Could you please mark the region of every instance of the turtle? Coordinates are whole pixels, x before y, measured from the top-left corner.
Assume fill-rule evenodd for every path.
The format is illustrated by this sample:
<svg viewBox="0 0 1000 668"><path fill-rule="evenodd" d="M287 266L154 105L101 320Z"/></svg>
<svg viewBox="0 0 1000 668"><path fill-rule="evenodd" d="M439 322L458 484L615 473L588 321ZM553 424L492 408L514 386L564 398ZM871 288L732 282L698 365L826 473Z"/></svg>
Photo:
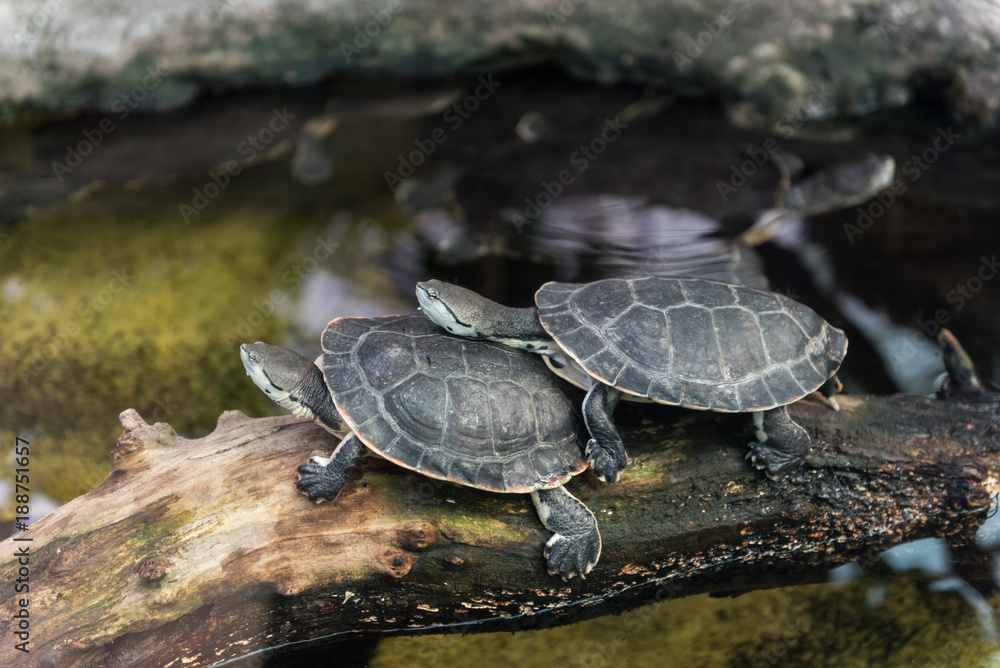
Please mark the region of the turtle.
<svg viewBox="0 0 1000 668"><path fill-rule="evenodd" d="M298 416L310 418L343 439L329 457L315 456L299 468L298 490L314 501L334 500L366 448L401 466L432 478L497 493L530 494L543 525L554 533L543 548L549 573L567 579L588 574L600 558L601 540L594 514L562 485L589 467L576 431L576 413L557 380L537 357L496 343L472 341L443 334L437 326L419 314L375 317L345 317L333 319L322 334L322 368L293 350L260 342L241 345L241 358L251 380L273 400Z"/></svg>
<svg viewBox="0 0 1000 668"><path fill-rule="evenodd" d="M809 435L787 415L786 405L820 389L835 410L839 383L835 375L846 353L847 337L806 306L783 295L746 286L702 278L649 276L605 279L583 284L547 282L535 294L536 307L518 309L503 306L465 288L437 280L418 283L416 291L423 313L452 334L494 341L543 355L552 370L588 392L583 403L583 416L591 437L585 453L599 480L614 482L627 465L627 453L610 416L621 398L724 412L753 413L757 441L751 444L747 457L772 480L796 468L810 448Z"/></svg>

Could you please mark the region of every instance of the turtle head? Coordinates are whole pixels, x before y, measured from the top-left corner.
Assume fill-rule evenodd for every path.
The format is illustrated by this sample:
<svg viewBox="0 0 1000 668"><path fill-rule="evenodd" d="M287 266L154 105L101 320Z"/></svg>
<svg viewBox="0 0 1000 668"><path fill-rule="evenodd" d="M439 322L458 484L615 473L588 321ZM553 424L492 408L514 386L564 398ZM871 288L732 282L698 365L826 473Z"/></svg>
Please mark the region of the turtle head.
<svg viewBox="0 0 1000 668"><path fill-rule="evenodd" d="M297 353L291 350L261 342L250 344L242 343L240 351L241 358L247 373L256 385L270 397L279 403L296 389L310 373L313 363Z"/></svg>
<svg viewBox="0 0 1000 668"><path fill-rule="evenodd" d="M489 321L492 313L499 305L468 289L438 280L431 280L417 283L416 294L422 311L434 322L448 331L462 337L476 339L489 337L491 330Z"/></svg>
<svg viewBox="0 0 1000 668"><path fill-rule="evenodd" d="M468 339L485 339L502 343L509 346L547 355L553 353L553 341L539 322L537 308L515 308L504 306L482 296L471 290L438 280L431 280L417 283L416 294L422 310L431 320L451 333Z"/></svg>
<svg viewBox="0 0 1000 668"><path fill-rule="evenodd" d="M313 419L330 432L342 436L347 429L335 406L328 390L321 370L315 363L289 349L260 342L252 344L242 344L240 350L241 359L248 374L256 385L277 403L297 416Z"/></svg>

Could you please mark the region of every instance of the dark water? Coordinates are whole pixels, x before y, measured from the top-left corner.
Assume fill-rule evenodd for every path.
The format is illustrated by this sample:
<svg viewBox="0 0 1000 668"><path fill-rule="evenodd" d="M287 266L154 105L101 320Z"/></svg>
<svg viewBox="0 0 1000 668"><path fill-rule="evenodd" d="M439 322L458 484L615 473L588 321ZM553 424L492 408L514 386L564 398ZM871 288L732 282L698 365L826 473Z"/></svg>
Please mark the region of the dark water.
<svg viewBox="0 0 1000 668"><path fill-rule="evenodd" d="M947 117L933 101L851 122L751 131L731 127L717 106L634 88L600 88L539 71L488 79L411 84L334 82L328 85L218 97L164 116L95 114L66 119L23 118L0 131L0 433L5 444L20 436L33 443L34 516L99 484L110 468L107 454L121 429L115 416L129 406L190 436L208 433L226 408L262 416L277 411L245 377L236 349L241 341L263 339L315 355L320 331L331 317L413 311L415 281L433 277L459 282L511 305L527 305L535 288L547 279L581 281L612 275L694 273L751 277L799 299L848 332L852 345L841 375L849 392L930 394L943 367L933 337L943 325L958 335L986 382L1000 381L1000 244L997 136ZM680 665L918 665L935 651L934 665L985 665L986 650L977 641L993 621L975 613L975 596L928 587L928 577L894 577L886 570L834 590L826 586L754 593L734 600L685 599L562 629L528 634L387 641L379 649L377 665L552 663L657 666L669 655ZM792 221L762 245L733 245L752 224L782 204L790 184L870 154L891 155L897 167L892 187L874 199ZM782 156L787 172L760 158L763 147ZM941 546L925 545L922 564Z"/></svg>

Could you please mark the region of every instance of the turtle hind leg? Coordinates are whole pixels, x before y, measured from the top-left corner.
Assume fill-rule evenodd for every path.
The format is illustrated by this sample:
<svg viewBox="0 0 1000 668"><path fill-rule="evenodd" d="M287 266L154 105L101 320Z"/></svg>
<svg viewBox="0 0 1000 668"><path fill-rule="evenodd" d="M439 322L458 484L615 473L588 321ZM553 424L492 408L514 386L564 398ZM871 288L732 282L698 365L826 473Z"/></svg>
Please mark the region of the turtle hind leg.
<svg viewBox="0 0 1000 668"><path fill-rule="evenodd" d="M839 404L836 399L836 394L842 390L843 386L835 374L817 390L827 401L832 409L838 411L840 410Z"/></svg>
<svg viewBox="0 0 1000 668"><path fill-rule="evenodd" d="M806 431L791 419L785 406L754 413L754 422L758 441L748 445L751 449L747 456L758 469L763 469L768 478L775 479L784 475L800 465L810 448L810 439Z"/></svg>
<svg viewBox="0 0 1000 668"><path fill-rule="evenodd" d="M535 490L531 495L542 523L554 534L546 544L544 551L549 574L561 576L564 581L578 575L583 577L590 572L599 559L602 547L601 539L594 515L586 506L561 486L551 489Z"/></svg>
<svg viewBox="0 0 1000 668"><path fill-rule="evenodd" d="M583 404L583 417L591 438L586 445L585 454L598 479L608 482L617 482L621 472L627 465L627 455L621 439L611 417L621 395L620 391L596 380L593 386L587 394Z"/></svg>
<svg viewBox="0 0 1000 668"><path fill-rule="evenodd" d="M353 470L357 462L365 451L365 446L352 431L340 443L329 458L313 457L305 464L298 467L299 480L296 486L299 491L307 496L311 501L320 502L334 499Z"/></svg>

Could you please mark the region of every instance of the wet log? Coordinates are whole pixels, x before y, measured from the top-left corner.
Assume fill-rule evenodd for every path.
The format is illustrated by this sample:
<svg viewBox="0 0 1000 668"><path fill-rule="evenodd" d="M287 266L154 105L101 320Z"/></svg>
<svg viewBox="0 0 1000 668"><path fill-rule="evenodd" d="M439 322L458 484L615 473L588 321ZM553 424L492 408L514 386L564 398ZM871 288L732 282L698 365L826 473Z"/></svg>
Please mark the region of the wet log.
<svg viewBox="0 0 1000 668"><path fill-rule="evenodd" d="M915 397L841 397L839 414L810 396L789 411L811 433L814 448L803 468L783 481L771 482L745 462L749 418L652 406L620 406L617 417L632 460L619 484L603 484L587 472L569 486L596 514L605 544L599 565L585 580L562 581L545 573L541 549L548 537L527 496L493 494L427 479L372 456L363 460L335 501L316 506L295 491L296 467L314 453L329 453L334 438L313 423L292 417L253 419L233 410L222 415L214 432L195 441L180 437L166 424L147 425L134 410L125 410L112 473L100 486L42 518L3 543L0 666L206 666L249 655L248 663L300 647L303 641L439 632L511 630L563 624L667 598L707 592L736 592L822 580L828 568L854 560L872 560L889 545L929 536L944 537L954 546L969 545L989 508L1000 441L1000 414L993 395L980 403ZM16 649L18 631L29 633L25 653ZM31 588L14 591L20 573Z"/></svg>

